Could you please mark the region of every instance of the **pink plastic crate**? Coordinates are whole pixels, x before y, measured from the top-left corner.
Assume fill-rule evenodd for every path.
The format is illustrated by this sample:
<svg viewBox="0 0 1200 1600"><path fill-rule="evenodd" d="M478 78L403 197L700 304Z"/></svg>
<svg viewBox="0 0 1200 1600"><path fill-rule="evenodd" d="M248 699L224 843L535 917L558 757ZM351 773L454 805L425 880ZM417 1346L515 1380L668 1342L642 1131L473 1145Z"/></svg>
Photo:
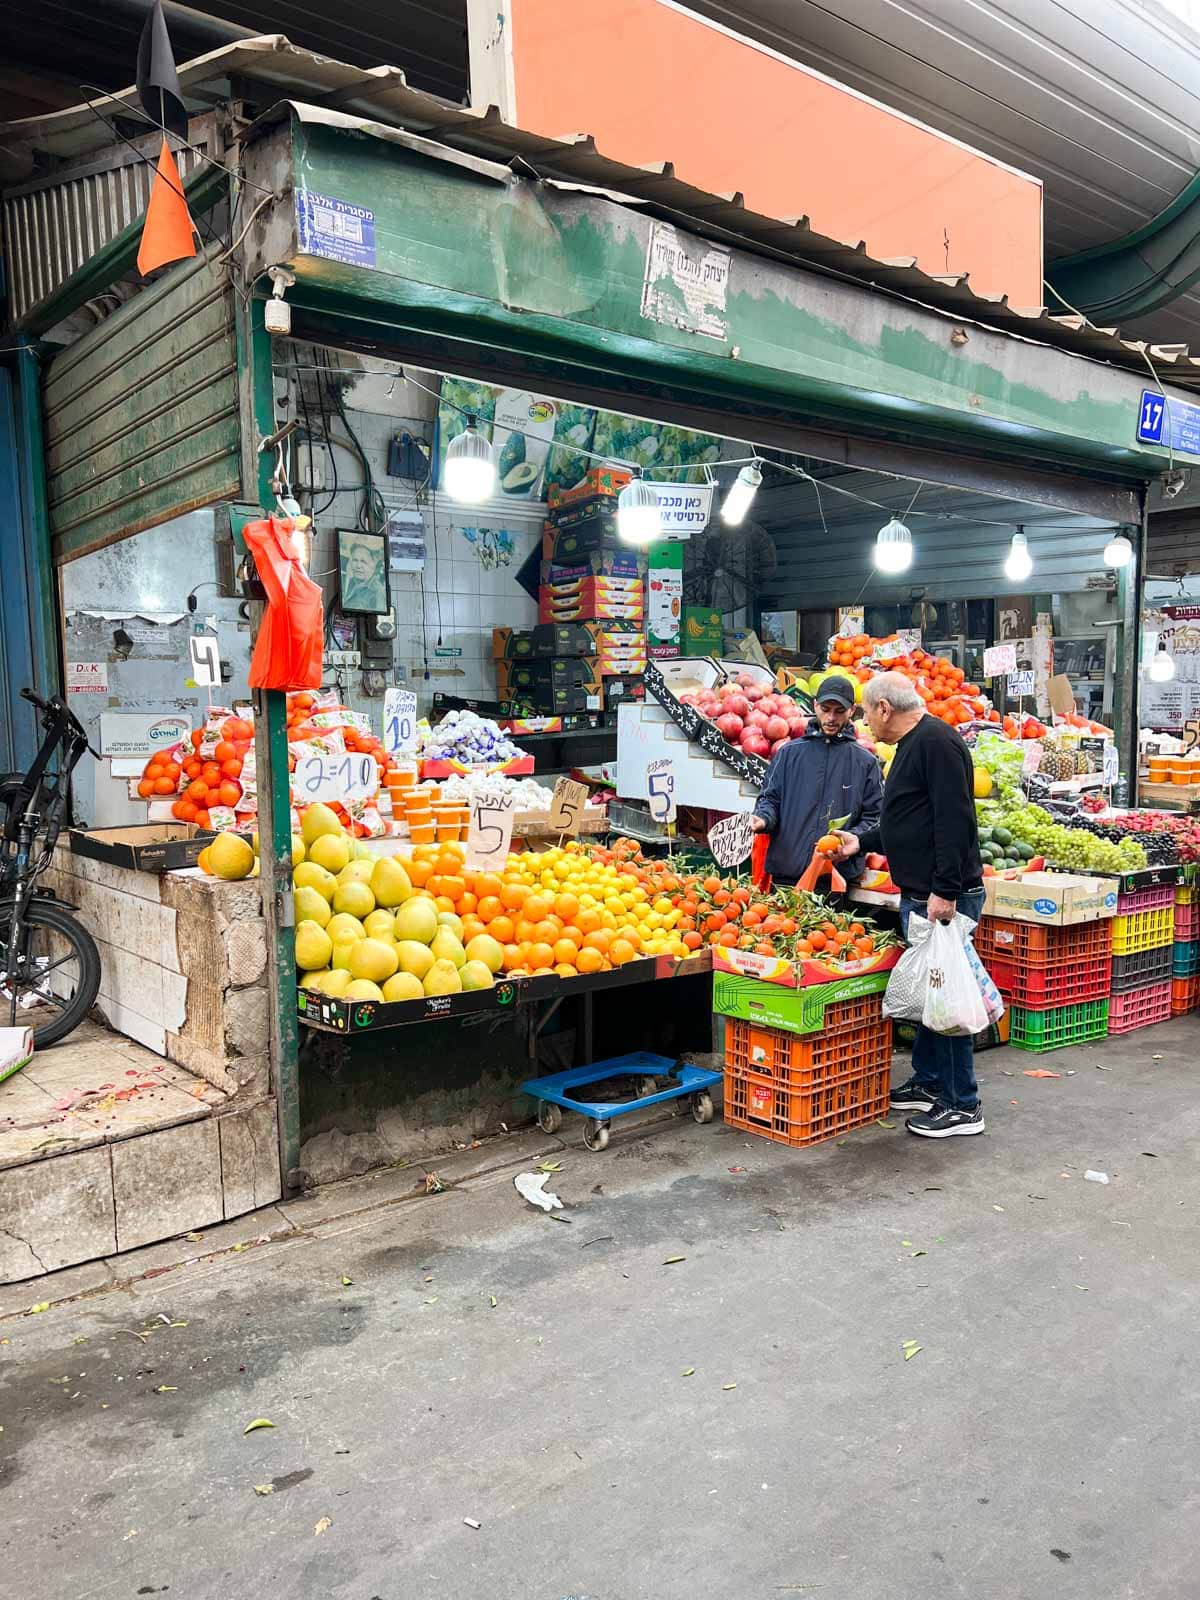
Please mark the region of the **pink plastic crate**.
<svg viewBox="0 0 1200 1600"><path fill-rule="evenodd" d="M1175 887L1169 884L1149 888L1118 896L1117 915L1124 915L1142 911L1156 909L1174 903Z"/></svg>
<svg viewBox="0 0 1200 1600"><path fill-rule="evenodd" d="M1175 905L1174 931L1176 941L1185 942L1200 939L1200 903L1180 904Z"/></svg>
<svg viewBox="0 0 1200 1600"><path fill-rule="evenodd" d="M1169 1019L1171 1015L1172 985L1170 981L1112 996L1109 1002L1108 1035L1122 1034Z"/></svg>

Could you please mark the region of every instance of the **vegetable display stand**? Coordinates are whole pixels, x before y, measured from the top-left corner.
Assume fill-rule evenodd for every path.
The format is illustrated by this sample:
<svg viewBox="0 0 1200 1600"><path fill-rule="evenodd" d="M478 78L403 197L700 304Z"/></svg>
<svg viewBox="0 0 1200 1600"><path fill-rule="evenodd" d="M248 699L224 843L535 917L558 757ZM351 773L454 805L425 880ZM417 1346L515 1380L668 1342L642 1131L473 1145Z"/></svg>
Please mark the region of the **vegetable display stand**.
<svg viewBox="0 0 1200 1600"><path fill-rule="evenodd" d="M1171 1015L1172 997L1172 986L1169 980L1111 997L1109 1005L1108 1029L1109 1035L1124 1034L1168 1019Z"/></svg>
<svg viewBox="0 0 1200 1600"><path fill-rule="evenodd" d="M690 1099L693 1118L699 1123L709 1123L715 1114L710 1090L721 1081L721 1073L700 1068L686 1057L677 1061L649 1052L637 1051L527 1081L520 1088L538 1102L538 1125L548 1134L557 1133L562 1125L562 1109L576 1112L586 1119L582 1139L587 1150L602 1151L608 1146L610 1123L614 1118L682 1098ZM605 1082L628 1078L639 1080L639 1092L630 1098L613 1101L588 1099L576 1092Z"/></svg>
<svg viewBox="0 0 1200 1600"><path fill-rule="evenodd" d="M1046 1010L1034 1010L1013 1006L1011 1013L1010 1043L1013 1047L1037 1053L1041 1053L1105 1037L1108 1031L1108 1000L1087 1002Z"/></svg>

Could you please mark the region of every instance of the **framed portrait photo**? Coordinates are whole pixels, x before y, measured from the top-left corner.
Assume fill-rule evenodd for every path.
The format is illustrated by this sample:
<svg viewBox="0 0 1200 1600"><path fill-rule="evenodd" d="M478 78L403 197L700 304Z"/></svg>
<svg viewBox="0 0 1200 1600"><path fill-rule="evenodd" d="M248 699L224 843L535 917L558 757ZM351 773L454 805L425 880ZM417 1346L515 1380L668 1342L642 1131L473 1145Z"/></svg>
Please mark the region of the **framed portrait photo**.
<svg viewBox="0 0 1200 1600"><path fill-rule="evenodd" d="M359 615L378 615L390 610L390 599L387 560L387 543L385 534L356 530L337 530L337 541L339 581L339 607L344 613Z"/></svg>

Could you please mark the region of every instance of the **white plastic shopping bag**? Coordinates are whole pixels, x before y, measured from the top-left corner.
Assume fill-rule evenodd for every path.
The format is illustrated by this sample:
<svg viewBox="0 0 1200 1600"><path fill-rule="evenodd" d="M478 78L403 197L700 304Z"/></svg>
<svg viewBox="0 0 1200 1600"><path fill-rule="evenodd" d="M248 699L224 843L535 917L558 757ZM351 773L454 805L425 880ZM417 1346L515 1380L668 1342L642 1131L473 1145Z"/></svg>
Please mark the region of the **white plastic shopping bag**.
<svg viewBox="0 0 1200 1600"><path fill-rule="evenodd" d="M966 950L974 923L958 914L951 923L934 922L927 941L927 984L922 1022L931 1031L944 1035L974 1035L988 1027L989 1017Z"/></svg>
<svg viewBox="0 0 1200 1600"><path fill-rule="evenodd" d="M928 920L915 913L910 916L907 933L908 947L890 974L882 1003L883 1014L900 1021L918 1022L922 1020L928 983L928 947L931 925Z"/></svg>

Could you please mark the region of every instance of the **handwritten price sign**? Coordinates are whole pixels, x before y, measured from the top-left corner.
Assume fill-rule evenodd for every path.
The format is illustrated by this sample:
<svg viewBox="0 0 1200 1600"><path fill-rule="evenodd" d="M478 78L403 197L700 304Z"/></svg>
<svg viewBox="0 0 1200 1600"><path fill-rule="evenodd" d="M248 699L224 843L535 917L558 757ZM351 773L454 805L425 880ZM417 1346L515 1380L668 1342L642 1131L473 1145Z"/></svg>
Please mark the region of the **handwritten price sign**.
<svg viewBox="0 0 1200 1600"><path fill-rule="evenodd" d="M748 812L724 818L710 829L707 837L711 852L719 865L728 869L736 868L751 855L754 835L751 824L752 814Z"/></svg>
<svg viewBox="0 0 1200 1600"><path fill-rule="evenodd" d="M384 708L384 747L389 755L410 755L415 751L417 734L416 695L413 691L392 687L386 690Z"/></svg>
<svg viewBox="0 0 1200 1600"><path fill-rule="evenodd" d="M985 678L1003 677L1016 671L1016 646L1014 641L984 649L983 657L983 674Z"/></svg>
<svg viewBox="0 0 1200 1600"><path fill-rule="evenodd" d="M584 783L561 777L556 784L553 794L549 820L551 830L563 834L577 835L588 795L588 788Z"/></svg>
<svg viewBox="0 0 1200 1600"><path fill-rule="evenodd" d="M372 755L339 755L312 755L299 760L292 777L292 791L298 804L306 805L322 802L368 799L378 789L378 767Z"/></svg>
<svg viewBox="0 0 1200 1600"><path fill-rule="evenodd" d="M649 763L646 770L647 794L651 816L656 822L668 824L673 823L676 817L675 780L674 764L671 758L661 758Z"/></svg>
<svg viewBox="0 0 1200 1600"><path fill-rule="evenodd" d="M465 862L469 868L503 870L510 850L515 808L514 795L506 794L499 796L480 796L472 801Z"/></svg>

